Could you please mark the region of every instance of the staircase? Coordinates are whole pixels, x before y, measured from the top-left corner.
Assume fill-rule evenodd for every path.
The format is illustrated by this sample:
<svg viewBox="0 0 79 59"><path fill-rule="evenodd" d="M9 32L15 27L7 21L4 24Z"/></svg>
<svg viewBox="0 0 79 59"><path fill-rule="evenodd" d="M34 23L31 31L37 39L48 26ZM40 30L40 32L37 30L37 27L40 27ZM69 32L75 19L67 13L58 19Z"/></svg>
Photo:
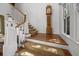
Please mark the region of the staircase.
<svg viewBox="0 0 79 59"><path fill-rule="evenodd" d="M31 36L37 35L38 34L38 30L33 26L29 23L28 25L29 29L29 34L30 32Z"/></svg>

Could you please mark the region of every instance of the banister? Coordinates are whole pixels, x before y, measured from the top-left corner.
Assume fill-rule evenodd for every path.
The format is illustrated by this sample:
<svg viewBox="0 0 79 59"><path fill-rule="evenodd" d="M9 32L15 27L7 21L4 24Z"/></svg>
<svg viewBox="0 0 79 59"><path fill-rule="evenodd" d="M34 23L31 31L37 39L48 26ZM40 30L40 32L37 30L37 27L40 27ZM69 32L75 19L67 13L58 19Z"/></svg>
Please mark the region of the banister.
<svg viewBox="0 0 79 59"><path fill-rule="evenodd" d="M26 21L26 15L18 9L9 3L10 6L14 8L18 11L20 12L18 13L21 13L24 17L24 21L18 24L17 24L16 28L25 23Z"/></svg>
<svg viewBox="0 0 79 59"><path fill-rule="evenodd" d="M24 21L19 24L17 24L16 28L25 23L26 21L26 15L24 15Z"/></svg>
<svg viewBox="0 0 79 59"><path fill-rule="evenodd" d="M17 10L22 14L25 15L25 14L15 7L11 4L9 2L10 6L11 6Z"/></svg>

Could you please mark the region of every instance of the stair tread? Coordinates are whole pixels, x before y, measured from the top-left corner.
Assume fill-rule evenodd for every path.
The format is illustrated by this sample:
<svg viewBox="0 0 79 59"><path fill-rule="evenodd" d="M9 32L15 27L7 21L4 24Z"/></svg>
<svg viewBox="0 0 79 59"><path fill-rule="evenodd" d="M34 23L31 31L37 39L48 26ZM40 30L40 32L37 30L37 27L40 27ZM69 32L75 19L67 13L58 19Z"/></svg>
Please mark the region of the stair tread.
<svg viewBox="0 0 79 59"><path fill-rule="evenodd" d="M29 23L28 27L29 25L29 32L31 35L32 36L37 34L38 32L38 30L33 26Z"/></svg>

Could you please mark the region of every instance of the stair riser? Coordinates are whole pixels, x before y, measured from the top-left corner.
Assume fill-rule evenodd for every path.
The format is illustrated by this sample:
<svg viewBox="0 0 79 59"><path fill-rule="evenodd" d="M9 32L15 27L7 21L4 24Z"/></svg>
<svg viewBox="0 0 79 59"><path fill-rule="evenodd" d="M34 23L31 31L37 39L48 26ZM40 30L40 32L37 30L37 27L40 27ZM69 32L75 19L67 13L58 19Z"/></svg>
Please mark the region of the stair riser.
<svg viewBox="0 0 79 59"><path fill-rule="evenodd" d="M35 28L31 25L29 23L28 27L29 25L29 32L31 35L32 36L37 35L38 32L36 28Z"/></svg>

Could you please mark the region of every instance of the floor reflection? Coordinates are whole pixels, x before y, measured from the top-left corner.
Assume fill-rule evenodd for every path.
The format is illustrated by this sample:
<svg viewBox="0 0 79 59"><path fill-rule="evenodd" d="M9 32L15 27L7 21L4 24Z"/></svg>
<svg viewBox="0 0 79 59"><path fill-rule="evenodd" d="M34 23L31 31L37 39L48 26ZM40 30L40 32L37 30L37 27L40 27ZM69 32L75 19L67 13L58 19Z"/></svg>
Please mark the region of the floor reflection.
<svg viewBox="0 0 79 59"><path fill-rule="evenodd" d="M33 48L41 48L41 45L32 45Z"/></svg>
<svg viewBox="0 0 79 59"><path fill-rule="evenodd" d="M19 50L19 55L22 56L65 56L66 54L65 55L64 51L68 51L60 48L57 48L48 46L35 43L31 42L26 42L24 45L24 49L20 51ZM68 52L67 52L65 53L70 53Z"/></svg>
<svg viewBox="0 0 79 59"><path fill-rule="evenodd" d="M68 45L59 35L55 34L51 35L47 35L43 33L38 33L37 35L30 37L30 39L39 40L49 42L58 44L67 45Z"/></svg>
<svg viewBox="0 0 79 59"><path fill-rule="evenodd" d="M29 52L23 52L22 51L21 56L33 56L35 55Z"/></svg>

